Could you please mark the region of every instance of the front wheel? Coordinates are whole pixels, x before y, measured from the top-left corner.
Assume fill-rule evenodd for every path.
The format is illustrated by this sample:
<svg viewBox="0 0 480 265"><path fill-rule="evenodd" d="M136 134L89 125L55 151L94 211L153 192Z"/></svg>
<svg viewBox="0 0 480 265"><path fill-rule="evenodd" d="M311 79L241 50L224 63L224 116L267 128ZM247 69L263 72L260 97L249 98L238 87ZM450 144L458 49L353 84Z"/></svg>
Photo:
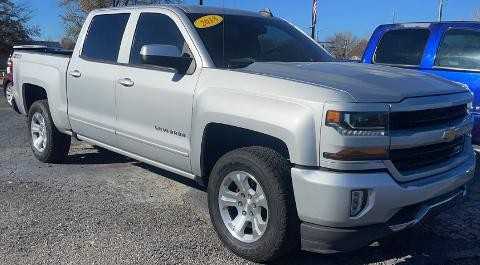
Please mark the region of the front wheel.
<svg viewBox="0 0 480 265"><path fill-rule="evenodd" d="M209 180L208 191L208 197L210 216L214 227L222 242L232 251L243 258L257 262L266 262L288 254L299 244L299 224L290 177L290 167L288 161L275 151L264 147L248 147L231 151L220 158L214 167Z"/></svg>
<svg viewBox="0 0 480 265"><path fill-rule="evenodd" d="M29 111L28 117L30 145L35 157L40 161L47 163L52 163L61 162L68 154L71 142L71 137L67 135L60 133L53 123L47 100L41 100L33 103Z"/></svg>

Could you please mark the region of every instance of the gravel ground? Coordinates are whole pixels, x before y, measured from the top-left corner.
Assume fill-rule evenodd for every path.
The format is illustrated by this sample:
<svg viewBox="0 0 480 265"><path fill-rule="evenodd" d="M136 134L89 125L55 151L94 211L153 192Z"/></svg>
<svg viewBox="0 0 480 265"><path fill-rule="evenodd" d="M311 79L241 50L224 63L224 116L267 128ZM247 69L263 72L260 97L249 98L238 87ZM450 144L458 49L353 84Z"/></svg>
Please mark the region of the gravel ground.
<svg viewBox="0 0 480 265"><path fill-rule="evenodd" d="M0 103L0 264L227 264L251 264L230 253L217 238L209 221L205 192L192 181L82 142L74 142L68 158L62 165L43 164L35 160L28 145L25 118L11 111L1 96ZM468 201L437 217L418 229L392 236L373 245L354 252L334 255L321 255L303 252L296 253L274 264L480 264L480 183L474 184Z"/></svg>

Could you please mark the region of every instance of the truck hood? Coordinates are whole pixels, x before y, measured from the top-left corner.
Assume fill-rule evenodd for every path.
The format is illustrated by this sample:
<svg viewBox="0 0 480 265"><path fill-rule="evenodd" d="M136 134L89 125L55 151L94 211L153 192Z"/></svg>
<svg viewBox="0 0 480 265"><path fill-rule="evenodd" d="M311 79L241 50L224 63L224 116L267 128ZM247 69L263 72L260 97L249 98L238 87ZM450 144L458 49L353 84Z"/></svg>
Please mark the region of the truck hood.
<svg viewBox="0 0 480 265"><path fill-rule="evenodd" d="M238 70L248 73L261 75L315 85L319 87L342 91L348 94L357 102L399 102L406 98L456 93L469 91L468 89L447 80L431 75L411 70L384 66L355 63L326 62L324 63L270 63L256 62L245 68Z"/></svg>

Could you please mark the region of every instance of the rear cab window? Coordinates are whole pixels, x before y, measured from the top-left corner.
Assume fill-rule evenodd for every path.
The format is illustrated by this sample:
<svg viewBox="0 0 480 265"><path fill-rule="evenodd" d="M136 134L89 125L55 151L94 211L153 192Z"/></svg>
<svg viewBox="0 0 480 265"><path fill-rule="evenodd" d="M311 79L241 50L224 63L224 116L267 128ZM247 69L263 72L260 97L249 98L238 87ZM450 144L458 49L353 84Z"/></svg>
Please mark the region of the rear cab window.
<svg viewBox="0 0 480 265"><path fill-rule="evenodd" d="M444 35L439 47L435 61L435 67L440 68L444 68L466 70L473 70L477 71L480 70L480 31L471 29L449 29Z"/></svg>
<svg viewBox="0 0 480 265"><path fill-rule="evenodd" d="M114 14L96 15L91 22L83 46L81 54L81 58L97 61L112 63L117 62L120 47L123 36L130 14L122 13Z"/></svg>
<svg viewBox="0 0 480 265"><path fill-rule="evenodd" d="M413 66L420 66L422 59L430 34L430 29L399 29L397 30L391 30L386 32L381 39L374 54L373 59L374 63L394 65Z"/></svg>

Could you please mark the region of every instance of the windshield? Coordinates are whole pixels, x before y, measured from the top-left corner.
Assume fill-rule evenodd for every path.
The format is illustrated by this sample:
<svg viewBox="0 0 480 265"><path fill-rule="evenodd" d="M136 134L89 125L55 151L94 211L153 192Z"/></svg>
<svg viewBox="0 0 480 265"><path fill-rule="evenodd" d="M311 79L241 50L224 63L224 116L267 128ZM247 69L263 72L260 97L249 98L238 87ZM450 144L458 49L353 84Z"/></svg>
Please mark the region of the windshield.
<svg viewBox="0 0 480 265"><path fill-rule="evenodd" d="M322 62L333 61L333 59L326 51L304 34L288 23L279 19L267 17L240 16L234 15L220 15L220 19L211 24L206 27L204 23L197 23L211 14L194 14L192 13L188 15L203 41L216 67L221 68L240 68L245 67L255 62Z"/></svg>

